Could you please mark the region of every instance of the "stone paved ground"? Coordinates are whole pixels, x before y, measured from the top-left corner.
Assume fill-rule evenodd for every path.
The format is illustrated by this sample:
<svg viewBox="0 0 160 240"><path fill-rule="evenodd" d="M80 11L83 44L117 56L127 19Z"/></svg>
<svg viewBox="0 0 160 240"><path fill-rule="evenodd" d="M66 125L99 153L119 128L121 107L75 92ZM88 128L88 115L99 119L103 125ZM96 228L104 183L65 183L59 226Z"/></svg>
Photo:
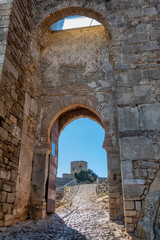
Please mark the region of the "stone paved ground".
<svg viewBox="0 0 160 240"><path fill-rule="evenodd" d="M108 211L104 209L105 202L96 201L95 190L95 185L81 185L77 193L73 199L72 205L70 209L67 209L63 207L58 208L57 213L43 220L37 221L36 222L30 221L13 226L8 228L4 228L0 229L0 240L29 240L33 239L40 240L90 240L122 240L132 239L128 236L124 235L123 230L123 225L112 223L114 222L109 221L109 216Z"/></svg>

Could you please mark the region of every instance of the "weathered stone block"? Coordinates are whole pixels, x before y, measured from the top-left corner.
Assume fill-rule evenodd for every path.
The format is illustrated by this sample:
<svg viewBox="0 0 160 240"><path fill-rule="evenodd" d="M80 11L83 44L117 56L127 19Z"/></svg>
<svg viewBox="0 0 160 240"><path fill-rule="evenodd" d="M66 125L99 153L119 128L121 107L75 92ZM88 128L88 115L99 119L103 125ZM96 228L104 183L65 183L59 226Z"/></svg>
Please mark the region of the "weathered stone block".
<svg viewBox="0 0 160 240"><path fill-rule="evenodd" d="M36 99L31 98L31 104L30 109L36 116L37 114L38 106L36 101L34 100Z"/></svg>
<svg viewBox="0 0 160 240"><path fill-rule="evenodd" d="M139 86L134 86L133 88L134 96L138 98L140 98L144 100L153 100L153 95L154 87L151 85L141 85Z"/></svg>
<svg viewBox="0 0 160 240"><path fill-rule="evenodd" d="M155 177L155 173L151 172L148 173L148 178L153 180Z"/></svg>
<svg viewBox="0 0 160 240"><path fill-rule="evenodd" d="M22 135L22 131L21 130L18 126L14 125L13 127L12 125L12 135L14 136L19 140L20 140Z"/></svg>
<svg viewBox="0 0 160 240"><path fill-rule="evenodd" d="M5 226L8 226L14 223L13 215L12 214L8 214L6 215L5 216Z"/></svg>
<svg viewBox="0 0 160 240"><path fill-rule="evenodd" d="M4 225L4 220L0 220L0 227L3 227Z"/></svg>
<svg viewBox="0 0 160 240"><path fill-rule="evenodd" d="M8 140L8 133L4 128L0 127L0 133L1 139L6 140Z"/></svg>
<svg viewBox="0 0 160 240"><path fill-rule="evenodd" d="M120 167L120 158L119 154L109 154L107 155L108 165L109 171L114 172L119 171Z"/></svg>
<svg viewBox="0 0 160 240"><path fill-rule="evenodd" d="M159 80L160 72L160 70L158 69L150 69L148 70L144 70L142 71L142 75L145 81L147 80L148 81Z"/></svg>
<svg viewBox="0 0 160 240"><path fill-rule="evenodd" d="M30 180L31 176L32 167L33 153L32 151L27 148L27 147L22 144L20 152L19 162L18 173L22 176L29 180Z"/></svg>
<svg viewBox="0 0 160 240"><path fill-rule="evenodd" d="M34 146L35 146L32 140L33 139L30 139L27 135L23 133L22 136L21 143L32 151L34 151Z"/></svg>
<svg viewBox="0 0 160 240"><path fill-rule="evenodd" d="M18 98L18 97L16 92L12 89L11 90L11 95L16 102Z"/></svg>
<svg viewBox="0 0 160 240"><path fill-rule="evenodd" d="M12 185L4 184L3 183L2 190L7 192L11 192L11 186Z"/></svg>
<svg viewBox="0 0 160 240"><path fill-rule="evenodd" d="M23 121L22 132L26 134L27 136L28 130L28 123L25 121Z"/></svg>
<svg viewBox="0 0 160 240"><path fill-rule="evenodd" d="M157 14L157 9L154 7L146 7L148 8L143 8L141 9L142 15L143 16L149 16L147 17L152 16Z"/></svg>
<svg viewBox="0 0 160 240"><path fill-rule="evenodd" d="M134 175L134 176L139 177L147 177L147 171L144 169L136 169Z"/></svg>
<svg viewBox="0 0 160 240"><path fill-rule="evenodd" d="M145 180L141 179L124 179L123 182L124 185L141 185L145 184Z"/></svg>
<svg viewBox="0 0 160 240"><path fill-rule="evenodd" d="M8 193L7 196L7 203L13 203L15 200L15 193Z"/></svg>
<svg viewBox="0 0 160 240"><path fill-rule="evenodd" d="M128 45L122 46L122 51L125 53L138 53L139 51L139 46L138 46L134 44L132 45Z"/></svg>
<svg viewBox="0 0 160 240"><path fill-rule="evenodd" d="M137 211L141 211L141 201L135 201L135 206Z"/></svg>
<svg viewBox="0 0 160 240"><path fill-rule="evenodd" d="M0 194L0 202L6 202L7 196L7 192L1 191Z"/></svg>
<svg viewBox="0 0 160 240"><path fill-rule="evenodd" d="M137 214L137 212L132 210L125 210L124 214L126 215L124 216L131 217L138 215Z"/></svg>
<svg viewBox="0 0 160 240"><path fill-rule="evenodd" d="M13 169L11 171L11 180L12 182L16 182L17 178L17 171Z"/></svg>
<svg viewBox="0 0 160 240"><path fill-rule="evenodd" d="M7 150L8 148L8 152L13 153L14 152L14 148L10 145L9 144Z"/></svg>
<svg viewBox="0 0 160 240"><path fill-rule="evenodd" d="M150 51L159 49L159 46L157 41L152 41L154 42L150 42L142 44L141 45L140 49L141 47L141 51Z"/></svg>
<svg viewBox="0 0 160 240"><path fill-rule="evenodd" d="M128 70L127 72L123 72L118 74L117 73L115 77L116 77L117 86L121 87L126 86L131 86L138 85L141 79L141 74L140 70L135 69L133 70ZM135 52L138 48L137 46L133 45L134 46L130 45L129 46L125 46L124 51L126 52L128 48L132 53L132 49L134 51L135 49ZM126 90L125 91L126 93Z"/></svg>
<svg viewBox="0 0 160 240"><path fill-rule="evenodd" d="M6 109L4 104L1 100L0 103L0 117L4 118L6 114Z"/></svg>
<svg viewBox="0 0 160 240"><path fill-rule="evenodd" d="M125 209L128 209L133 210L134 208L134 201L125 201L125 205L124 203L125 207Z"/></svg>
<svg viewBox="0 0 160 240"><path fill-rule="evenodd" d="M10 117L10 121L15 124L17 124L17 120L11 113Z"/></svg>
<svg viewBox="0 0 160 240"><path fill-rule="evenodd" d="M121 70L127 70L128 69L128 65L127 64L119 63L117 62L116 64L115 62L114 69L118 71Z"/></svg>
<svg viewBox="0 0 160 240"><path fill-rule="evenodd" d="M130 223L126 224L125 228L126 226L126 231L129 232L134 232L135 228L135 225L133 224L128 224Z"/></svg>
<svg viewBox="0 0 160 240"><path fill-rule="evenodd" d="M26 91L25 96L25 101L24 108L24 112L28 117L29 115L30 106L31 102L31 97L30 96Z"/></svg>
<svg viewBox="0 0 160 240"><path fill-rule="evenodd" d="M121 156L121 160L129 160L148 159L152 159L153 157L153 142L151 139L144 137L123 137L125 138L121 138L120 142Z"/></svg>
<svg viewBox="0 0 160 240"><path fill-rule="evenodd" d="M119 126L119 131L120 131L124 132L122 131L134 130L138 130L140 128L139 125L139 118L138 111L137 107L133 108L129 107L125 107L123 108L118 108L118 112Z"/></svg>
<svg viewBox="0 0 160 240"><path fill-rule="evenodd" d="M8 211L8 204L7 203L3 203L2 208L2 212L5 213Z"/></svg>
<svg viewBox="0 0 160 240"><path fill-rule="evenodd" d="M0 171L0 178L3 179L7 179L7 171L1 170Z"/></svg>
<svg viewBox="0 0 160 240"><path fill-rule="evenodd" d="M14 66L12 62L6 57L5 56L5 61L4 62L6 69L7 67L8 72L10 72L17 81L18 77L19 74L17 70Z"/></svg>
<svg viewBox="0 0 160 240"><path fill-rule="evenodd" d="M134 97L135 99L133 92L126 92L124 93L117 93L117 99L118 105L123 105L132 104L130 103L134 102Z"/></svg>
<svg viewBox="0 0 160 240"><path fill-rule="evenodd" d="M130 42L133 43L138 43L147 42L148 40L148 38L146 33L135 33L137 34L133 34L130 38Z"/></svg>
<svg viewBox="0 0 160 240"><path fill-rule="evenodd" d="M124 188L124 196L129 197L139 197L143 195L144 190L146 186L144 185L137 185L139 186L135 185L125 185Z"/></svg>
<svg viewBox="0 0 160 240"><path fill-rule="evenodd" d="M31 188L31 182L27 180L27 179L23 177L19 177L17 180L16 193L16 209L15 207L13 213L16 218L19 217L23 217L24 220L27 216L26 208L27 208L29 204L29 200Z"/></svg>
<svg viewBox="0 0 160 240"><path fill-rule="evenodd" d="M153 169L157 169L157 164L154 162L147 162L149 161L145 162L147 161L142 161L141 166L141 168L150 169L148 168Z"/></svg>
<svg viewBox="0 0 160 240"><path fill-rule="evenodd" d="M126 217L125 220L126 223L132 223L132 217Z"/></svg>
<svg viewBox="0 0 160 240"><path fill-rule="evenodd" d="M140 106L139 114L140 118L140 125L142 130L160 130L160 103L155 103L157 104L145 104Z"/></svg>
<svg viewBox="0 0 160 240"><path fill-rule="evenodd" d="M12 210L12 208L13 204L8 204L8 212L6 213L11 214Z"/></svg>

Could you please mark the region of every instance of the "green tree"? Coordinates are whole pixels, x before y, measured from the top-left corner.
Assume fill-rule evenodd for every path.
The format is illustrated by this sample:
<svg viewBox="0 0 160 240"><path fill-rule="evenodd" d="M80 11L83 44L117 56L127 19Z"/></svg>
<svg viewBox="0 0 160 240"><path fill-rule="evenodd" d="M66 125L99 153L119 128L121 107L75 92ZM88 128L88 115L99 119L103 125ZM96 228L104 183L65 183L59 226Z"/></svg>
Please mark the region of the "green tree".
<svg viewBox="0 0 160 240"><path fill-rule="evenodd" d="M74 172L74 177L78 180L82 182L84 182L88 181L92 183L95 182L98 176L90 169L84 170L85 169L81 169L79 172L75 173Z"/></svg>

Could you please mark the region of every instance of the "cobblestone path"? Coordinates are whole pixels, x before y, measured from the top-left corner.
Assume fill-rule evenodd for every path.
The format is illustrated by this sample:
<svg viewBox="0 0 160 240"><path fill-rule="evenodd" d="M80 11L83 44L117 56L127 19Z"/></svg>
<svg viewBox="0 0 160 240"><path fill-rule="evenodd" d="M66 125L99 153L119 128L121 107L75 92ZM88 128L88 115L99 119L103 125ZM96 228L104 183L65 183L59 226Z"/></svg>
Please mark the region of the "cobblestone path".
<svg viewBox="0 0 160 240"><path fill-rule="evenodd" d="M30 240L34 239L39 240L89 240L126 240L132 238L126 237L122 231L123 225L112 223L114 222L109 221L109 216L108 211L104 209L104 203L102 202L95 201L96 196L95 191L95 185L81 185L77 193L73 199L72 205L70 209L67 209L63 207L58 208L57 213L43 220L35 221L29 221L24 223L18 224L14 226L0 229L0 240Z"/></svg>

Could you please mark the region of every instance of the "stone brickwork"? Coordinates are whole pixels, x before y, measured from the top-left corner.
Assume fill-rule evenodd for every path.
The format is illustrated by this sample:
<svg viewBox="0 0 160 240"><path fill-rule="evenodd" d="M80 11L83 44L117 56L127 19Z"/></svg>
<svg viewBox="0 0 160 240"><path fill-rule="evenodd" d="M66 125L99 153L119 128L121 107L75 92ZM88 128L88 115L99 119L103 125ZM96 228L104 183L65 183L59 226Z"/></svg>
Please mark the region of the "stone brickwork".
<svg viewBox="0 0 160 240"><path fill-rule="evenodd" d="M34 217L34 209L40 219L45 216L46 204L45 198L48 169L48 157L51 151L50 136L54 121L59 120L59 134L66 124L74 119L83 116L96 120L104 127L105 133L104 147L108 155L108 171L110 216L113 220L124 215L127 232L137 230L137 234L144 240L147 236L159 239L159 191L155 186L160 183L158 170L160 161L159 149L160 145L160 86L159 53L160 21L159 17L160 5L159 0L140 0L130 1L118 0L102 1L96 0L88 1L84 0L80 1L71 0L67 1L45 0L24 1L20 0L1 0L0 5L0 74L1 78L0 87L0 183L1 190L0 195L0 226L8 225L27 218L31 209ZM101 22L103 26L55 33L51 32L50 26L56 21L73 14L89 16ZM147 232L147 221L149 217L151 224L151 236ZM122 187L124 208L122 206ZM151 196L156 196L153 202Z"/></svg>
<svg viewBox="0 0 160 240"><path fill-rule="evenodd" d="M1 47L4 47L5 54L5 58L3 58L4 51L2 54L3 62L3 69L1 82L0 97L0 137L1 141L0 146L0 181L1 185L0 200L0 226L12 224L19 220L24 220L28 215L28 206L30 195L30 191L31 187L30 183L32 166L31 168L34 146L34 130L36 122L35 121L36 112L29 107L33 105L35 92L31 94L28 87L29 67L27 70L29 49L29 39L28 41L29 32L31 32L32 26L31 18L33 17L32 12L32 6L31 1L26 2L14 1L12 7L12 1L0 1L0 11L2 11L1 19L3 24L1 30L3 33L0 40L2 41ZM24 22L24 15L27 16ZM21 12L23 8L25 10Z"/></svg>
<svg viewBox="0 0 160 240"><path fill-rule="evenodd" d="M1 16L0 23L0 55L0 82L1 80L2 70L4 62L6 48L7 42L8 28L9 30L10 17L12 6L12 0L2 0L0 3L0 18ZM1 107L2 111L4 107L2 105Z"/></svg>
<svg viewBox="0 0 160 240"><path fill-rule="evenodd" d="M96 179L98 180L97 183L96 189L96 193L99 195L103 195L102 196L106 194L107 196L108 186L108 179L103 180L105 181L101 181L100 182L101 178Z"/></svg>

